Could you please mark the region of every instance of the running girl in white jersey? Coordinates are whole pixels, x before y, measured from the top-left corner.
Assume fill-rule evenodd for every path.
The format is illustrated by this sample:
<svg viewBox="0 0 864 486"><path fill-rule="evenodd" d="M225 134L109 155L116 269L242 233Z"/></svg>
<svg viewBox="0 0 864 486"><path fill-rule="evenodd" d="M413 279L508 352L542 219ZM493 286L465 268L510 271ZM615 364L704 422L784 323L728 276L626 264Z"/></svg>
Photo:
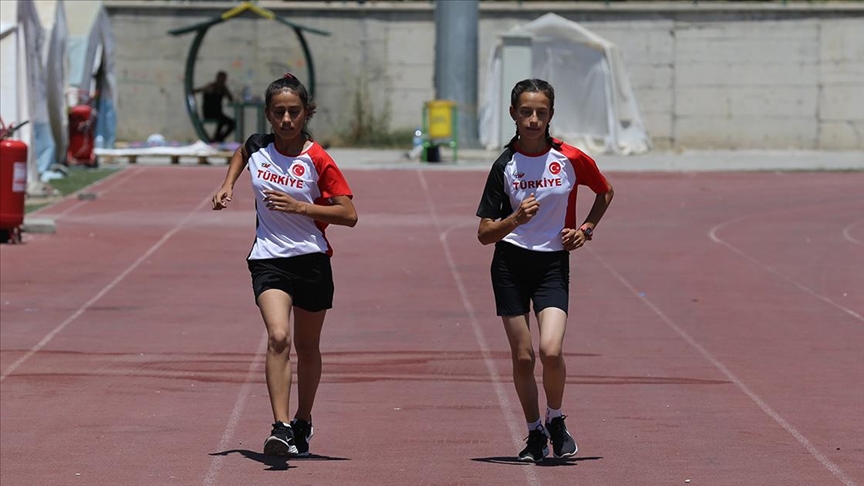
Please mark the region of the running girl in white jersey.
<svg viewBox="0 0 864 486"><path fill-rule="evenodd" d="M528 78L516 84L511 93L510 115L516 121L516 134L491 168L477 213L480 218L478 238L483 245L495 243L491 274L497 313L502 319L511 349L514 383L529 430L526 447L518 454L519 461L540 462L548 455L548 438L552 441L554 457L559 458L573 457L578 451L577 444L566 428L561 410L566 376L566 370L562 350L568 312L569 290L569 252L579 248L592 238L593 232L613 198L613 190L592 159L578 149L549 136L549 124L554 112L554 89L547 81ZM547 405L545 421L541 421L537 386L534 375L535 357L529 325L531 301L538 322L540 358L543 368L543 384ZM578 185L585 185L596 194L592 208L581 226L576 223L576 193Z"/></svg>
<svg viewBox="0 0 864 486"><path fill-rule="evenodd" d="M326 312L332 306L334 287L330 263L332 249L325 235L327 224L354 226L358 218L352 202L352 193L343 175L326 151L313 140L305 125L317 109L305 88L294 75L287 74L268 86L265 97L265 115L272 126L273 134L254 134L232 155L225 181L212 199L214 211L224 209L232 198L234 185L247 165L254 193L257 220L255 241L247 258L254 294L268 333L268 345L265 367L266 379L274 420L271 432L264 444L264 453L268 455L309 455L309 442L313 433L311 411L321 375L320 337ZM293 420L289 421L289 402L292 377L290 358L292 335L289 321L293 310L294 317L293 343L297 354L298 407Z"/></svg>

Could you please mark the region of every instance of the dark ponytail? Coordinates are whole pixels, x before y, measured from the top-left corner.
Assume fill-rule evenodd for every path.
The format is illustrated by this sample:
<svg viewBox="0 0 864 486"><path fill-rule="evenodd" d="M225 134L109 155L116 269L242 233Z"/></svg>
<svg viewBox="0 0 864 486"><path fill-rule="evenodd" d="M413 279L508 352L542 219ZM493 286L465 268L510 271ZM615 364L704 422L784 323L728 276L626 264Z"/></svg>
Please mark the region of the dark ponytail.
<svg viewBox="0 0 864 486"><path fill-rule="evenodd" d="M513 108L517 108L521 95L526 92L541 92L550 100L550 110L554 110L555 93L551 84L544 80L533 78L523 80L517 83L511 91L510 101ZM554 140L550 134L550 125L546 124L545 137L548 144L556 149L561 149L561 143ZM515 145L519 138L518 129L518 125L516 129L516 134L504 148L515 149Z"/></svg>

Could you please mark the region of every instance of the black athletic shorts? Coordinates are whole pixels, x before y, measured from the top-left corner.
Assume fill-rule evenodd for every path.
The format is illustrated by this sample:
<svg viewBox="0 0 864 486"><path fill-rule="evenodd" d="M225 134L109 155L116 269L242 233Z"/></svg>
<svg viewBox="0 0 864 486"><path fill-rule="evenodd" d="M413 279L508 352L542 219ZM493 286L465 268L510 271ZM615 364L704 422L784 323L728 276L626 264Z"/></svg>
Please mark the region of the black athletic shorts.
<svg viewBox="0 0 864 486"><path fill-rule="evenodd" d="M499 240L496 244L491 267L491 275L496 304L497 316L512 317L530 313L530 302L533 301L534 312L538 313L547 307L556 307L568 313L570 272L569 265L569 251L542 252L524 249Z"/></svg>
<svg viewBox="0 0 864 486"><path fill-rule="evenodd" d="M311 312L315 312L332 308L334 286L330 258L326 253L313 253L294 257L254 260L246 260L251 274L253 289L257 304L258 297L265 291L271 289L278 289L284 291L292 297L293 305Z"/></svg>

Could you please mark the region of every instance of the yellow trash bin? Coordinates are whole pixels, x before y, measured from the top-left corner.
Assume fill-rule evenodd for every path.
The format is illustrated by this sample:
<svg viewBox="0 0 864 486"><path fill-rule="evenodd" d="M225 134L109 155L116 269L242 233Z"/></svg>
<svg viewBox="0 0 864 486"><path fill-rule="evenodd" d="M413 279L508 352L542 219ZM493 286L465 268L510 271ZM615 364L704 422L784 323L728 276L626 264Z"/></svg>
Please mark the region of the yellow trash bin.
<svg viewBox="0 0 864 486"><path fill-rule="evenodd" d="M427 115L428 119L428 137L431 139L450 139L454 136L453 129L453 108L456 102L447 100L434 100L426 102Z"/></svg>

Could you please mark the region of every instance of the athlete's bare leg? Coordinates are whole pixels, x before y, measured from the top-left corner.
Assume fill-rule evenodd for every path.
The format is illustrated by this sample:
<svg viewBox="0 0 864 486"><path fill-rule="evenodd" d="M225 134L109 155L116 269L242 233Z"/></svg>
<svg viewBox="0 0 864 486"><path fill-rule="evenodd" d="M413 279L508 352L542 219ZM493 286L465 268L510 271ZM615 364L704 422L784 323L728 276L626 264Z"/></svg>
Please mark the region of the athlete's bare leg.
<svg viewBox="0 0 864 486"><path fill-rule="evenodd" d="M289 423L289 404L292 376L290 359L291 335L289 325L292 307L292 301L291 296L281 290L269 289L259 295L257 302L268 333L268 344L265 365L265 374L274 420Z"/></svg>
<svg viewBox="0 0 864 486"><path fill-rule="evenodd" d="M503 322L511 350L514 383L527 423L532 423L540 419L540 414L538 404L538 390L534 375L535 355L531 340L529 324L529 314L519 316L509 317L502 317Z"/></svg>
<svg viewBox="0 0 864 486"><path fill-rule="evenodd" d="M561 309L550 307L542 310L538 315L538 327L540 335L540 359L543 366L543 384L548 408L561 409L566 379L566 366L562 350L566 326L567 314Z"/></svg>
<svg viewBox="0 0 864 486"><path fill-rule="evenodd" d="M294 311L294 344L297 355L298 397L298 406L295 417L311 423L312 408L320 381L322 369L322 363L320 349L320 339L326 311L310 312L295 306Z"/></svg>

